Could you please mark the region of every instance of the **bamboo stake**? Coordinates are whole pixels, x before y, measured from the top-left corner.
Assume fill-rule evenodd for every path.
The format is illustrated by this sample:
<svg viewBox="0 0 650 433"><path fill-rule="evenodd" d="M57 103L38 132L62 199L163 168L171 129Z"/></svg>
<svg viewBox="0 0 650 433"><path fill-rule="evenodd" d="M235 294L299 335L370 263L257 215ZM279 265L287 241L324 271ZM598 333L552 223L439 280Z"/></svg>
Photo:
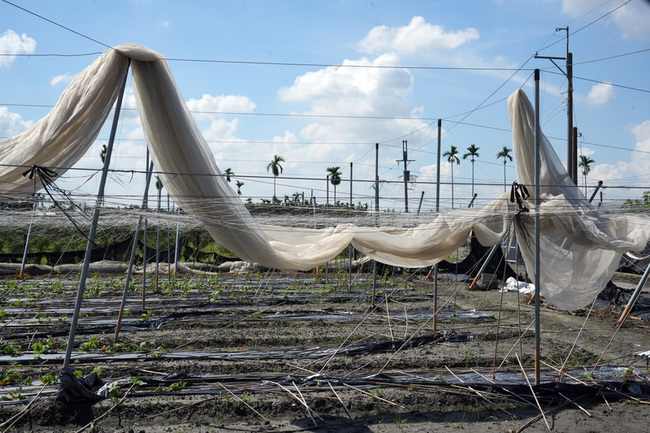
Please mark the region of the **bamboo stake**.
<svg viewBox="0 0 650 433"><path fill-rule="evenodd" d="M136 384L132 384L122 398L116 403L107 411L84 426L80 429L74 433L80 433L84 431L89 428L94 428L96 422L104 418L105 417L122 403L127 397L135 385Z"/></svg>
<svg viewBox="0 0 650 433"><path fill-rule="evenodd" d="M572 400L565 396L563 394L558 392L559 395L577 407L588 416L591 417L593 416L585 409L581 406L576 403L575 400Z"/></svg>
<svg viewBox="0 0 650 433"><path fill-rule="evenodd" d="M594 307L596 300L595 298L592 303L588 313L578 333L570 350L560 369L560 373L559 380L562 380L562 376L564 371L564 369L573 351L577 344L577 342L581 334Z"/></svg>
<svg viewBox="0 0 650 433"><path fill-rule="evenodd" d="M391 325L390 319L389 304L388 306L389 300L389 298L387 297L385 298L386 310L386 315L391 341L395 341Z"/></svg>
<svg viewBox="0 0 650 433"><path fill-rule="evenodd" d="M567 373L562 369L562 370L547 363L541 360L542 364L543 364L552 369L560 373L560 372L568 377L573 380L585 386L590 386L587 383Z"/></svg>
<svg viewBox="0 0 650 433"><path fill-rule="evenodd" d="M503 300L505 291L502 288L500 295L500 299L496 330L494 352L493 365L492 378L495 379L497 356L498 347L499 339L499 334L501 322L501 315L503 307ZM507 263L507 256L504 256L504 268L502 280L505 282L506 278L505 278ZM507 248L508 254L511 248L513 236L509 236Z"/></svg>
<svg viewBox="0 0 650 433"><path fill-rule="evenodd" d="M343 383L343 385L354 390L362 393L366 395L384 402L397 407L403 408L405 407L401 405L388 400L378 396L372 394L366 391L353 386L345 383Z"/></svg>
<svg viewBox="0 0 650 433"><path fill-rule="evenodd" d="M551 431L550 425L549 425L543 410L538 400L530 382L527 376L519 358L517 354L516 353L516 358L519 364L523 374L534 398L537 406L544 420L548 430Z"/></svg>
<svg viewBox="0 0 650 433"><path fill-rule="evenodd" d="M34 221L35 212L37 207L37 202L34 202L31 218L25 243L24 251L20 269L18 279L22 279L25 275L24 272L26 264L29 247L31 238Z"/></svg>
<svg viewBox="0 0 650 433"><path fill-rule="evenodd" d="M35 403L40 396L43 392L47 385L43 385L35 397L33 397L26 407L20 412L4 422L0 424L0 427L4 427L6 425L11 422L3 432L4 433L8 432L14 425L17 422L25 415L30 411L44 402L48 399L41 400L39 403ZM58 390L56 394L58 394Z"/></svg>
<svg viewBox="0 0 650 433"><path fill-rule="evenodd" d="M318 427L318 425L316 421L312 415L312 411L303 399L300 398L287 388L280 384L276 382L269 382L276 385L285 391L291 396L303 405L307 411L308 414L315 426Z"/></svg>
<svg viewBox="0 0 650 433"><path fill-rule="evenodd" d="M543 412L539 415L538 415L524 424L523 426L516 430L514 430L514 432L519 433L531 425L544 417L544 412ZM545 413L547 414L552 414L558 411L564 407L565 406L569 404L569 402L564 402L564 403L555 408L551 409L550 410Z"/></svg>
<svg viewBox="0 0 650 433"><path fill-rule="evenodd" d="M246 406L257 415L266 421L269 421L268 418L261 414L252 407L237 395L235 394L226 387L222 384L222 383L218 382L216 383L220 386L231 395Z"/></svg>
<svg viewBox="0 0 650 433"><path fill-rule="evenodd" d="M354 421L354 419L346 406L342 400L336 392L330 382L328 382L328 384L330 388L342 405L350 420Z"/></svg>

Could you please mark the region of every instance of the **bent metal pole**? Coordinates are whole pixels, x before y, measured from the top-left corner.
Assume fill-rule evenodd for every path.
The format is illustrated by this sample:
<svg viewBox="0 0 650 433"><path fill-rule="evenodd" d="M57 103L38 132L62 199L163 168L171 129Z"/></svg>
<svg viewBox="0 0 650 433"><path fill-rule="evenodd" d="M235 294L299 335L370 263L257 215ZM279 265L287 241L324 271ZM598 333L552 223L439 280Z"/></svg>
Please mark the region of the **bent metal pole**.
<svg viewBox="0 0 650 433"><path fill-rule="evenodd" d="M77 295L66 351L63 367L64 370L69 367L72 351L74 344L74 339L80 311L89 266L99 217L100 208L103 201L105 187L111 155L116 133L122 101L128 75L129 67L127 67L121 89L116 102L115 111L104 163L91 226L86 249Z"/></svg>

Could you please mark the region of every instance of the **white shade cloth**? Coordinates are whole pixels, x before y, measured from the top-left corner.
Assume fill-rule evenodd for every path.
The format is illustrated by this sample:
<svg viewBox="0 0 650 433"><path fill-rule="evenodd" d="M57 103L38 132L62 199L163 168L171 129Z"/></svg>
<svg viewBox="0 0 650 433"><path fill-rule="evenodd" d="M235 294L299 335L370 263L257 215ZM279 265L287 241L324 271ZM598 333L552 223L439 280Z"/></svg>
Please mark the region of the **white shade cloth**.
<svg viewBox="0 0 650 433"><path fill-rule="evenodd" d="M41 186L21 175L29 166L36 165L51 168L60 175L84 155L97 136L116 98L130 60L137 104L148 146L157 171L174 201L185 211L196 216L216 241L244 260L283 270L308 270L326 262L340 253L350 243L363 254L383 263L404 267L419 267L432 265L448 257L474 233L481 244L488 246L497 244L508 229L518 209L505 194L481 209L463 209L435 215L430 223L411 228L377 227L359 227L347 224L324 229L308 229L259 225L224 179L206 142L193 119L176 85L170 68L163 56L143 46L126 44L107 51L74 79L50 113L26 132L0 141L0 196L15 197L35 193ZM648 220L637 216L605 218L597 214L571 182L549 143L542 138L542 274L542 294L560 308L573 309L584 306L600 292L614 272L621 252L642 250L650 236ZM522 90L509 97L508 108L511 116L515 162L520 183L531 186L533 178L532 148L534 131L532 107ZM534 248L530 242L522 242L522 250L529 272L534 272ZM533 239L532 218L517 225L518 239ZM525 203L532 210L531 201Z"/></svg>

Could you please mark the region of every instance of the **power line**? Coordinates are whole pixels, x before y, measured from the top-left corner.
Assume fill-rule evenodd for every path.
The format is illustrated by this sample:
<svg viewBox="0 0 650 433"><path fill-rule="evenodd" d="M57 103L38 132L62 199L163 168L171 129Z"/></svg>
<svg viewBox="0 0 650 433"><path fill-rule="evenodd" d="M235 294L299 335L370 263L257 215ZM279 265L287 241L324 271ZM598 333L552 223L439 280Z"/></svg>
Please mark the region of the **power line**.
<svg viewBox="0 0 650 433"><path fill-rule="evenodd" d="M601 80L596 80L583 77L580 77L574 76L575 79L577 79L590 82L612 85L612 86L629 90L637 91L645 93L650 93L650 90L644 89L628 86L617 84L609 82L605 82Z"/></svg>
<svg viewBox="0 0 650 433"><path fill-rule="evenodd" d="M606 13L597 18L566 36L569 37L579 32L592 25L611 14L631 2L631 0L627 0L626 2ZM542 52L541 51L551 47L566 39L567 38L562 38L550 44L539 49L538 52ZM608 2L606 2L593 9L589 12L580 17L581 18L601 7Z"/></svg>
<svg viewBox="0 0 650 433"><path fill-rule="evenodd" d="M0 53L0 57L78 57L95 56L103 54L102 52L93 52L89 53L78 53L74 54L54 53Z"/></svg>
<svg viewBox="0 0 650 433"><path fill-rule="evenodd" d="M622 88L627 90L631 90L646 93L650 93L650 90L629 86L613 83L608 81L596 80L583 77L579 77L574 75L573 78L585 81L601 84L607 84L616 87ZM555 75L564 76L562 72L549 71L547 72Z"/></svg>
<svg viewBox="0 0 650 433"><path fill-rule="evenodd" d="M632 52L615 55L610 56L586 61L573 63L574 67L576 65L580 65L592 63L609 60L622 57L638 54L650 51L650 48L646 48L648 49L644 49Z"/></svg>
<svg viewBox="0 0 650 433"><path fill-rule="evenodd" d="M52 24L62 28L68 31L91 41L110 49L112 48L111 46L88 36L47 18L32 11L20 6L6 0L1 0L4 2L14 7L37 17Z"/></svg>

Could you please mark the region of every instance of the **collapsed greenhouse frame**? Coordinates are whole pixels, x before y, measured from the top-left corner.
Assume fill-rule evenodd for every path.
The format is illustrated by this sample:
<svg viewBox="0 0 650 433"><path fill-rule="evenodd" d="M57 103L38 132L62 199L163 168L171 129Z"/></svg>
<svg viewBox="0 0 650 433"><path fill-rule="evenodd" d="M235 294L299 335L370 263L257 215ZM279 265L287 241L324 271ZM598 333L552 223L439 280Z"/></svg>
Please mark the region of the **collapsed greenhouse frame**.
<svg viewBox="0 0 650 433"><path fill-rule="evenodd" d="M542 178L535 184L544 188L532 195L522 190L514 191L517 200L508 201L506 196L477 211L459 211L436 216L434 223L412 229L342 226L324 230L284 230L258 225L238 202L222 192L230 187L218 176L211 176L220 172L211 158L207 158L200 134L189 120L179 124L168 119L190 118L177 91L159 92L175 87L162 56L141 47L127 45L109 51L71 85L72 89L85 89L83 79L89 77L105 81L98 70L105 69L114 84L123 82L130 62L141 76L134 81L144 87L137 93L141 112L155 121L144 123L154 163L176 202L207 226L212 236L245 260L281 270L308 270L323 264L351 244L364 255L393 266L412 268L434 265L452 252L473 233L485 245L494 245L501 239L514 218L518 239L530 239L531 221L527 217L531 208L536 218L543 218L547 231L539 242L522 242L528 269L539 269L543 275L539 287L546 298L560 307L575 309L583 306L598 293L611 278L623 252L641 250L647 243L650 231L647 218L636 215L610 217L597 214L568 180L550 146L541 147ZM3 158L3 166L13 168L2 174L3 185L11 185L14 190L3 192L23 194L32 188L37 177L43 187L51 183L58 167L70 167L69 161L57 160L58 151L52 151L57 142L71 143L64 130L63 138L53 134L50 144L53 148L45 148L50 163L40 161L38 151L28 159L13 165ZM513 125L513 138L521 184L531 186L531 133L540 130L531 125L530 104L520 90L512 96L509 108ZM91 104L98 119L106 118L119 87L109 85L96 87L107 104ZM30 131L2 142L3 156L17 143L24 144L27 137L38 143L44 126L40 122ZM88 267L82 274L67 352L72 352L76 323L82 300ZM91 144L100 128L89 122L90 130L75 131L77 141ZM178 155L188 155L189 166L199 167L193 175L186 167L178 167ZM532 244L542 247L542 261L534 265ZM84 264L89 266L94 234L91 232ZM95 230L102 196L100 191L91 230ZM200 198L217 196L224 200L206 202ZM103 175L107 173L111 154L108 150ZM531 204L535 197L542 202L539 208ZM70 120L78 116L78 111L72 108ZM71 355L67 353L64 368L68 367ZM165 125L165 131L156 131L156 125ZM73 152L67 152L64 157L69 158ZM579 296L573 289L580 287ZM188 149L188 141L195 146ZM156 111L161 106L167 110Z"/></svg>

